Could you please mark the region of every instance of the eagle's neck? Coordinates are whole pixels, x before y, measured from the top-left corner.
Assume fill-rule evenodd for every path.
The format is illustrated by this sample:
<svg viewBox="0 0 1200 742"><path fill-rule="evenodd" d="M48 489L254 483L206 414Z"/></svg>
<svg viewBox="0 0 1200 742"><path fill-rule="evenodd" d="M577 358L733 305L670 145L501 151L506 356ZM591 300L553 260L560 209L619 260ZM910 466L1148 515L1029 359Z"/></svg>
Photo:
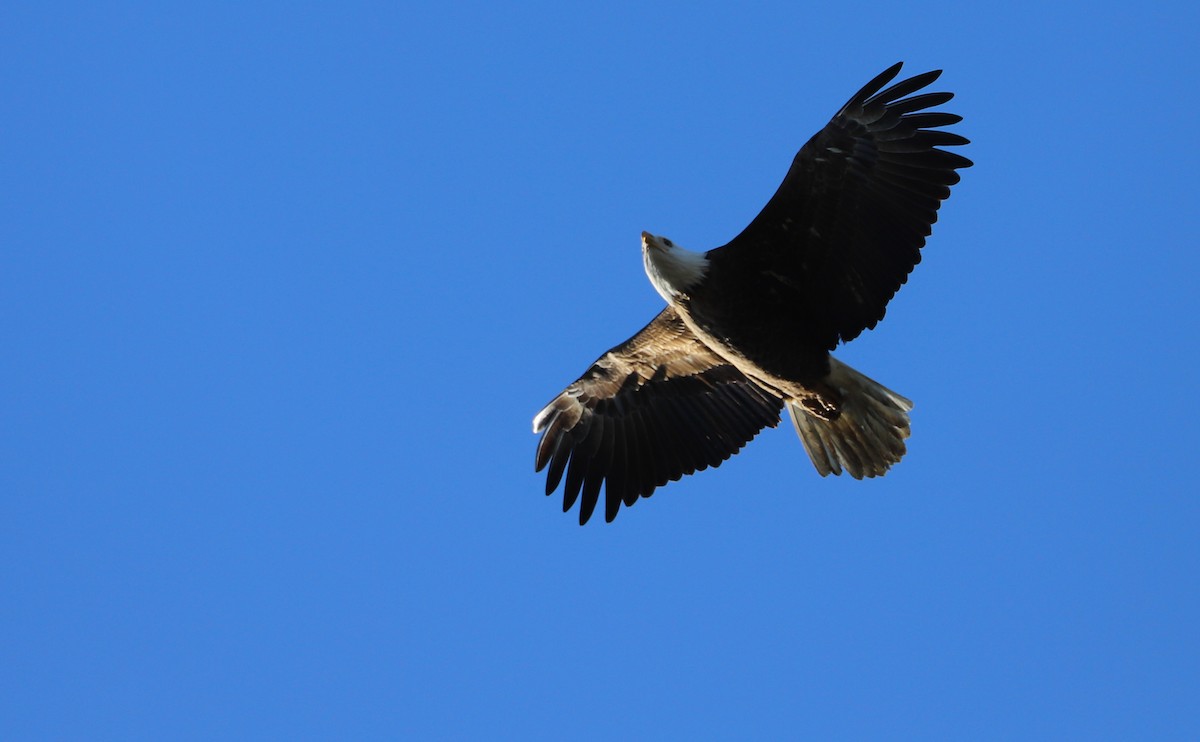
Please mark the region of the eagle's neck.
<svg viewBox="0 0 1200 742"><path fill-rule="evenodd" d="M691 292L703 279L708 269L709 263L705 253L687 250L665 239L643 232L643 254L646 273L657 292L670 304Z"/></svg>

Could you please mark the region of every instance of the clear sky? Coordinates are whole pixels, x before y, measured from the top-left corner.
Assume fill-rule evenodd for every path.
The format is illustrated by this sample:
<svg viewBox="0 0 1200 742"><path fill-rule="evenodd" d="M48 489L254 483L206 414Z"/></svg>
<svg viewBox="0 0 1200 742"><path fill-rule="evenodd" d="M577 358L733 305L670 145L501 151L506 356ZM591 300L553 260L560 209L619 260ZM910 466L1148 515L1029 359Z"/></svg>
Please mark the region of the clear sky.
<svg viewBox="0 0 1200 742"><path fill-rule="evenodd" d="M5 3L0 18L0 732L3 740L372 739L1195 739L1200 736L1200 495L1193 479L1198 453L1198 14L1195 3L782 3L424 3ZM773 192L796 150L862 84L898 59L913 73L940 67L972 159L914 273L879 327L840 351L840 357L916 402L908 457L882 480L820 479L788 426L766 431L723 467L671 484L617 517L580 528L533 471L532 416L604 350L629 336L662 308L641 267L639 235L644 228L697 250L720 245L739 231Z"/></svg>

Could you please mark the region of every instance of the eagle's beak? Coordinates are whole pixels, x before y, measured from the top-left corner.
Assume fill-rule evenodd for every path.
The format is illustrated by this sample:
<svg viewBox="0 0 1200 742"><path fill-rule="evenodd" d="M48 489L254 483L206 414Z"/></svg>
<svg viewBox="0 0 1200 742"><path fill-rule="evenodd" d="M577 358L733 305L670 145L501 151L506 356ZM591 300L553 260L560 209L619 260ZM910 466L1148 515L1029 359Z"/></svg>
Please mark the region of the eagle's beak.
<svg viewBox="0 0 1200 742"><path fill-rule="evenodd" d="M643 246L643 248L652 247L656 246L655 243L655 239L653 235L647 231L643 231L641 234Z"/></svg>

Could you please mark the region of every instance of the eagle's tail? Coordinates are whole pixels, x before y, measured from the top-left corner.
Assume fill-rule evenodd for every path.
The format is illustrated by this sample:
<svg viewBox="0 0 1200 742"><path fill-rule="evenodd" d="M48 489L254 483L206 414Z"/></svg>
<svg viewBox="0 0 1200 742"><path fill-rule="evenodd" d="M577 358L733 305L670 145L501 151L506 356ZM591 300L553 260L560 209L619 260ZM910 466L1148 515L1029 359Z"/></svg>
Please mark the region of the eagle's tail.
<svg viewBox="0 0 1200 742"><path fill-rule="evenodd" d="M857 479L882 475L906 453L905 440L910 434L909 410L913 407L912 402L835 359L831 358L831 373L824 381L842 393L841 414L834 420L820 419L794 403L788 403L788 409L799 436L814 465L822 476L833 474L840 475L844 470Z"/></svg>

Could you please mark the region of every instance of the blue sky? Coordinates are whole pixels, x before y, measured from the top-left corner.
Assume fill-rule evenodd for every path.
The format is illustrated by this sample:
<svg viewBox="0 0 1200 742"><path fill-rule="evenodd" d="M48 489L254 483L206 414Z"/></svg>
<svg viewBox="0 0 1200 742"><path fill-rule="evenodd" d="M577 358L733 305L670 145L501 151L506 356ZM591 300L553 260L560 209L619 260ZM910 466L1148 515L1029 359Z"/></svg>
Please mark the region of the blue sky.
<svg viewBox="0 0 1200 742"><path fill-rule="evenodd" d="M1200 735L1200 505L1192 473L1197 453L1197 102L1194 4L892 4L875 8L764 2L740 6L653 3L473 5L37 3L8 3L0 13L0 343L0 735L7 739L604 739L637 738L1193 739ZM908 457L880 481L820 479L788 426L767 431L723 467L671 484L608 524L579 527L533 471L532 415L602 352L640 328L662 305L640 268L643 228L698 250L726 242L773 193L794 152L861 84L898 59L909 73L942 67L972 160L916 270L880 325L838 355L916 402Z"/></svg>

